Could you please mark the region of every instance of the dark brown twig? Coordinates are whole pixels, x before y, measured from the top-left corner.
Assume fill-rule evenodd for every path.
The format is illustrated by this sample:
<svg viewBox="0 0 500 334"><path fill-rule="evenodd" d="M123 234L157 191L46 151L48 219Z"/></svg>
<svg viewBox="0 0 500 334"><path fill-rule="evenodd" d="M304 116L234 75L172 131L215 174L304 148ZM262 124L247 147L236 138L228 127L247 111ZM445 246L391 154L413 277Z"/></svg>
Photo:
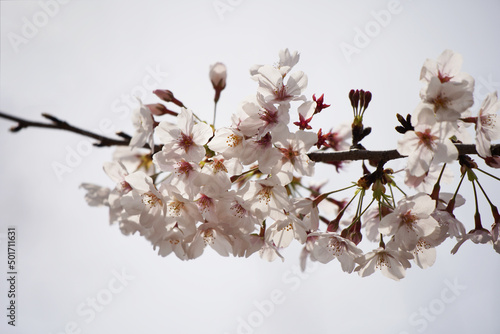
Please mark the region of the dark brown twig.
<svg viewBox="0 0 500 334"><path fill-rule="evenodd" d="M32 127L58 129L75 133L95 139L99 142L93 144L98 147L121 146L128 146L130 142L131 136L122 132L118 132L117 135L123 139L117 139L111 138L94 133L74 126L49 114L43 113L41 115L53 123L44 123L27 120L4 113L0 111L0 118L4 118L19 123L15 126L11 127L10 131L17 132L25 128ZM155 152L161 150L161 147L157 145L155 148ZM149 148L147 145L145 148Z"/></svg>
<svg viewBox="0 0 500 334"><path fill-rule="evenodd" d="M325 152L314 152L307 154L312 161L321 162L344 161L353 160L383 160L387 161L407 157L398 153L398 150L377 151L360 150L353 150L349 151ZM477 155L475 144L455 144L460 155L465 155L469 154L473 155ZM500 155L500 144L490 146L492 155Z"/></svg>

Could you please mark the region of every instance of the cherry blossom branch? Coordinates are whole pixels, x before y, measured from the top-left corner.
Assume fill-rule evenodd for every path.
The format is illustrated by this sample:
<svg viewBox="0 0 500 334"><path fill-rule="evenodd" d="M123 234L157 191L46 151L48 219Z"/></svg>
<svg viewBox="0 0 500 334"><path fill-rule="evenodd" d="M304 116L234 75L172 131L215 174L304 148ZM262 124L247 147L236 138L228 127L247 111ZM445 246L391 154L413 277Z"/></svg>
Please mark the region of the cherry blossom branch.
<svg viewBox="0 0 500 334"><path fill-rule="evenodd" d="M42 113L42 116L53 122L51 123L44 123L27 120L4 113L0 111L0 118L4 118L18 123L18 125L11 128L10 131L17 132L25 128L32 127L57 129L71 132L95 139L99 142L93 145L100 147L119 146L128 146L131 138L128 134L121 132L117 132L117 135L123 139L115 139L100 135L74 126L49 114ZM397 150L376 151L364 150L352 150L350 151L324 152L313 152L308 154L309 158L316 162L323 162L364 160L378 160L387 161L407 157L399 154ZM477 155L475 144L455 144L460 155L470 154ZM490 146L492 155L500 155L500 144ZM161 145L155 145L155 152L161 151Z"/></svg>
<svg viewBox="0 0 500 334"><path fill-rule="evenodd" d="M117 139L111 138L94 133L74 126L49 114L42 113L42 116L50 120L53 123L44 123L27 120L4 113L0 111L0 118L4 118L18 123L17 126L11 127L10 132L17 132L25 128L32 127L57 129L71 132L95 139L99 142L93 145L100 147L119 146L128 146L132 137L124 132L117 132L116 135L123 139ZM159 146L157 150L161 149Z"/></svg>
<svg viewBox="0 0 500 334"><path fill-rule="evenodd" d="M316 162L324 162L326 163L336 161L361 160L380 160L387 161L407 157L402 155L396 150L377 151L361 150L352 150L350 151L324 152L313 152L308 154L310 159ZM469 154L478 155L475 144L455 144L460 156ZM492 155L500 155L500 144L490 146Z"/></svg>

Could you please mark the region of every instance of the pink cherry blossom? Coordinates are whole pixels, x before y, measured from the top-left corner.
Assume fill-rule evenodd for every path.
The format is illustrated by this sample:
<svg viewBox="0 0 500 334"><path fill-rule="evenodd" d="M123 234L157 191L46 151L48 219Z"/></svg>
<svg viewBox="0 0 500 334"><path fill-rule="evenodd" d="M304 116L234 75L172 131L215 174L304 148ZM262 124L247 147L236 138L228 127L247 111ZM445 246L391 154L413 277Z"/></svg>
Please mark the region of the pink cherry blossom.
<svg viewBox="0 0 500 334"><path fill-rule="evenodd" d="M301 71L292 73L285 84L283 81L283 76L279 70L269 65L265 65L258 69L258 77L259 85L258 92L263 95L266 102L274 102L279 103L296 100L305 100L304 96L301 95L307 86L307 76Z"/></svg>
<svg viewBox="0 0 500 334"><path fill-rule="evenodd" d="M491 141L500 138L500 122L497 121L498 116L497 114L500 109L500 102L498 99L497 92L489 94L483 102L480 109L476 125L476 148L480 156L484 158L492 156L490 148L491 146Z"/></svg>
<svg viewBox="0 0 500 334"><path fill-rule="evenodd" d="M162 151L167 155L174 153L182 156L187 161L191 161L197 163L203 159L205 155L205 148L203 147L213 135L213 131L209 125L205 123L195 123L193 115L191 111L184 108L177 118L177 125L164 121L161 122L156 129L156 133L159 138L161 143L164 144Z"/></svg>
<svg viewBox="0 0 500 334"><path fill-rule="evenodd" d="M363 254L362 250L357 247L352 241L342 237L336 233L330 232L324 233L312 233L308 235L311 237L316 237L311 250L311 254L314 259L322 263L327 263L336 258L341 264L343 271L350 273L354 270L355 264L355 259Z"/></svg>
<svg viewBox="0 0 500 334"><path fill-rule="evenodd" d="M293 176L293 172L306 176L312 176L314 172L314 162L306 154L316 141L317 137L315 133L300 130L295 133L286 132L281 134L275 141L275 145L282 154L280 163L275 166L276 174L282 179L282 183L286 184L292 181Z"/></svg>
<svg viewBox="0 0 500 334"><path fill-rule="evenodd" d="M386 216L380 221L379 228L380 233L387 235L394 236L397 244L403 249L411 251L415 248L419 239L431 235L439 226L438 222L430 216L435 207L435 203L426 193L420 193L416 195L399 201L394 211Z"/></svg>
<svg viewBox="0 0 500 334"><path fill-rule="evenodd" d="M372 251L356 258L355 261L358 265L354 270L362 277L368 276L374 273L376 269L381 271L383 275L397 281L405 277L406 270L412 266L408 260L414 258L410 253L387 248L380 247Z"/></svg>
<svg viewBox="0 0 500 334"><path fill-rule="evenodd" d="M432 59L428 59L425 61L421 71L420 78L423 82L429 83L433 77L438 78L441 83L450 82L455 82L460 83L464 81L472 85L474 84L473 78L469 75L463 72L460 72L462 66L463 60L461 55L451 50L445 50L436 60Z"/></svg>
<svg viewBox="0 0 500 334"><path fill-rule="evenodd" d="M431 163L452 162L456 160L458 156L458 152L456 148L449 139L452 133L452 129L447 122L437 122L431 109L425 107L419 114L418 120L414 131L408 131L404 134L403 138L399 140L397 149L400 154L404 155L408 155L408 170L411 175L417 176L421 176L428 172L430 167Z"/></svg>
<svg viewBox="0 0 500 334"><path fill-rule="evenodd" d="M149 176L140 171L127 175L124 180L132 187L132 190L130 191L121 198L121 202L128 214L139 216L139 223L146 228L152 227L155 223L159 223L164 219L165 209L165 204L163 196L158 190Z"/></svg>
<svg viewBox="0 0 500 334"><path fill-rule="evenodd" d="M135 109L132 114L132 122L134 126L135 130L134 134L131 139L129 144L131 147L138 148L142 147L146 144L152 149L154 148L153 139L154 120L150 111L147 107L143 105L139 99L139 108Z"/></svg>

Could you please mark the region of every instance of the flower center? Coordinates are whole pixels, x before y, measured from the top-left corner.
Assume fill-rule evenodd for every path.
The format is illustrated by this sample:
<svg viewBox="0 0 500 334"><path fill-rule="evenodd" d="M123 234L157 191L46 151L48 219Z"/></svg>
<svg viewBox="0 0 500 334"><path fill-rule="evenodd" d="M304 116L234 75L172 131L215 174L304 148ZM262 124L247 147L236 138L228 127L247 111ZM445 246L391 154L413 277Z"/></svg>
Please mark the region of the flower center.
<svg viewBox="0 0 500 334"><path fill-rule="evenodd" d="M432 102L435 106L435 110L437 110L441 108L446 108L448 105L450 101L446 96L444 96L440 93L439 95L432 100Z"/></svg>
<svg viewBox="0 0 500 334"><path fill-rule="evenodd" d="M449 82L453 77L447 75L442 73L439 70L438 72L438 77L441 83Z"/></svg>
<svg viewBox="0 0 500 334"><path fill-rule="evenodd" d="M180 216L181 212L181 211L184 207L184 203L180 201L174 200L168 204L168 212L169 216Z"/></svg>
<svg viewBox="0 0 500 334"><path fill-rule="evenodd" d="M209 210L213 205L213 200L209 197L204 194L201 194L201 196L198 200L198 206L201 212L205 212Z"/></svg>
<svg viewBox="0 0 500 334"><path fill-rule="evenodd" d="M241 143L243 138L234 134L231 134L227 137L226 142L227 146L233 148L237 146Z"/></svg>
<svg viewBox="0 0 500 334"><path fill-rule="evenodd" d="M187 177L192 170L193 170L193 166L188 162L183 159L177 164L176 172L179 176L183 174Z"/></svg>
<svg viewBox="0 0 500 334"><path fill-rule="evenodd" d="M330 238L330 241L327 246L327 250L332 253L335 257L337 257L343 254L345 246L345 245L336 238Z"/></svg>
<svg viewBox="0 0 500 334"><path fill-rule="evenodd" d="M421 145L425 145L428 149L432 150L435 144L434 141L438 139L438 137L431 134L431 129L429 128L422 132L415 132L419 139L419 146Z"/></svg>
<svg viewBox="0 0 500 334"><path fill-rule="evenodd" d="M299 152L292 149L294 148L290 147L288 148L279 148L279 149L283 155L284 159L288 160L293 164L295 160L295 157L299 156Z"/></svg>
<svg viewBox="0 0 500 334"><path fill-rule="evenodd" d="M193 138L183 133L181 133L181 135L179 139L178 138L178 143L181 148L184 149L185 152L188 152L190 148L190 147L194 145Z"/></svg>
<svg viewBox="0 0 500 334"><path fill-rule="evenodd" d="M243 218L246 214L247 210L241 206L238 202L235 202L230 208L230 209L233 213L233 215L239 218Z"/></svg>
<svg viewBox="0 0 500 334"><path fill-rule="evenodd" d="M227 173L228 172L224 164L223 163L224 159L214 159L212 167L214 172L214 174L219 172L222 171Z"/></svg>
<svg viewBox="0 0 500 334"><path fill-rule="evenodd" d="M416 247L413 253L416 255L418 253L420 253L427 249L430 249L431 247L431 245L427 242L421 238L420 238L417 243Z"/></svg>
<svg viewBox="0 0 500 334"><path fill-rule="evenodd" d="M494 114L488 114L484 115L481 115L480 119L481 123L482 128L483 127L492 129L495 126L497 117L496 116L498 115Z"/></svg>
<svg viewBox="0 0 500 334"><path fill-rule="evenodd" d="M379 253L376 265L377 270L378 269L382 269L382 267L392 268L391 267L390 263L387 258L387 254L383 253Z"/></svg>
<svg viewBox="0 0 500 334"><path fill-rule="evenodd" d="M124 194L125 194L132 190L132 189L131 185L127 182L125 181L123 181L119 183L119 190Z"/></svg>
<svg viewBox="0 0 500 334"><path fill-rule="evenodd" d="M281 101L285 101L291 96L287 94L287 91L286 86L281 83L274 91L275 97L276 95L276 100Z"/></svg>
<svg viewBox="0 0 500 334"><path fill-rule="evenodd" d="M147 193L142 194L142 199L143 203L149 206L150 208L163 205L162 200L156 196L156 195L151 192L147 192Z"/></svg>
<svg viewBox="0 0 500 334"><path fill-rule="evenodd" d="M215 239L214 234L213 228L212 230L211 228L206 230L201 234L203 235L203 239L205 243L205 245L210 245L214 244Z"/></svg>
<svg viewBox="0 0 500 334"><path fill-rule="evenodd" d="M278 113L279 112L266 109L265 110L264 108L262 113L259 113L260 119L264 121L267 124L265 125L272 124L277 124L278 122Z"/></svg>
<svg viewBox="0 0 500 334"><path fill-rule="evenodd" d="M269 132L264 136L263 136L257 141L256 142L259 146L263 148L263 149L268 148L272 145L272 137L270 133Z"/></svg>
<svg viewBox="0 0 500 334"><path fill-rule="evenodd" d="M409 211L407 211L404 215L400 216L401 220L401 224L407 228L409 230L413 230L413 226L415 225L417 221L417 217L413 214L412 214L411 210Z"/></svg>
<svg viewBox="0 0 500 334"><path fill-rule="evenodd" d="M261 185L262 189L257 193L257 197L259 198L259 202L265 202L266 205L268 205L271 199L273 187L269 186Z"/></svg>

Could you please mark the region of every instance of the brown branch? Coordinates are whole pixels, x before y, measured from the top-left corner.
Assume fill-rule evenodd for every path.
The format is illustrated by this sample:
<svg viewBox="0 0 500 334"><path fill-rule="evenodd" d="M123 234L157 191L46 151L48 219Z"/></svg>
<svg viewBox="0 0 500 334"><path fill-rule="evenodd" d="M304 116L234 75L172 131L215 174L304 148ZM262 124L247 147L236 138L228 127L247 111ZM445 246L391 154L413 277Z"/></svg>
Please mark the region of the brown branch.
<svg viewBox="0 0 500 334"><path fill-rule="evenodd" d="M71 132L95 139L99 142L93 144L98 147L121 146L128 146L130 142L131 136L122 132L118 132L117 135L123 139L115 139L104 136L73 126L66 122L46 113L42 113L42 116L50 120L53 123L44 123L31 121L10 115L4 113L0 111L0 118L4 118L18 123L18 125L11 127L10 131L17 132L25 128L32 127L57 129ZM161 150L161 147L155 147L155 150ZM145 148L149 148L149 146L145 146Z"/></svg>
<svg viewBox="0 0 500 334"><path fill-rule="evenodd" d="M308 154L310 159L316 162L326 162L356 160L382 160L387 161L407 157L398 153L397 150L378 151L360 150L352 150L350 151L326 152L313 152ZM460 155L472 154L477 155L475 144L455 144ZM500 155L500 144L490 146L492 155Z"/></svg>
<svg viewBox="0 0 500 334"><path fill-rule="evenodd" d="M0 118L4 118L18 123L18 125L11 128L10 131L15 132L25 128L33 127L59 129L75 133L98 140L94 145L99 147L108 146L128 146L131 138L128 134L121 132L116 134L123 139L115 139L96 134L92 132L78 128L49 114L42 114L42 116L52 121L52 123L45 123L35 122L23 119L0 112ZM310 159L316 162L324 162L362 160L370 160L387 161L406 157L397 152L397 150L378 151L360 150L352 150L350 151L324 152L321 151L309 153L308 155ZM475 144L455 144L460 155L472 154L477 155ZM491 153L496 156L500 156L500 144L491 145ZM162 145L155 145L154 153L161 150ZM144 148L149 148L146 144Z"/></svg>

